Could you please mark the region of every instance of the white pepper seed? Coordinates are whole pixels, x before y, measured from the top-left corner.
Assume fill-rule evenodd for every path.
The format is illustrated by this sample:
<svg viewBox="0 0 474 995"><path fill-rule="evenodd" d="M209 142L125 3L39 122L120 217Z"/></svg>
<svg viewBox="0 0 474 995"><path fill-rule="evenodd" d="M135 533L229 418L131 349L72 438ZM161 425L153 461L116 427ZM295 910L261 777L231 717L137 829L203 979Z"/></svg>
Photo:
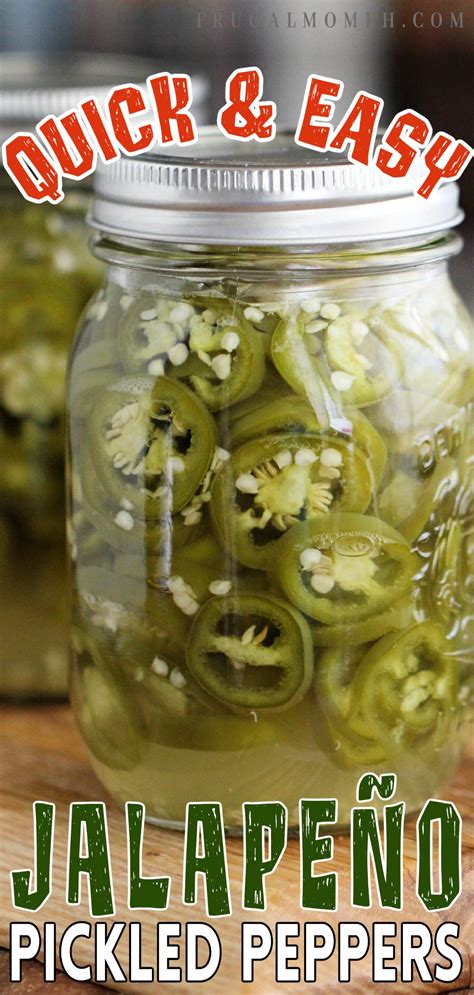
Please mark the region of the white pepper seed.
<svg viewBox="0 0 474 995"><path fill-rule="evenodd" d="M274 457L274 461L280 469L282 469L288 466L292 463L292 456L290 451L287 449L281 451Z"/></svg>
<svg viewBox="0 0 474 995"><path fill-rule="evenodd" d="M184 302L182 302L173 308L169 315L169 320L173 322L181 323L192 317L194 314L194 308L190 305Z"/></svg>
<svg viewBox="0 0 474 995"><path fill-rule="evenodd" d="M131 531L134 527L134 520L132 516L127 510L122 510L115 516L114 520L117 525L118 526L125 531Z"/></svg>
<svg viewBox="0 0 474 995"><path fill-rule="evenodd" d="M334 371L331 375L331 381L336 390L340 392L345 392L351 388L355 380L354 376L343 371Z"/></svg>
<svg viewBox="0 0 474 995"><path fill-rule="evenodd" d="M336 449L332 448L328 448L323 450L320 456L320 461L323 466L330 467L339 467L342 463L342 454Z"/></svg>
<svg viewBox="0 0 474 995"><path fill-rule="evenodd" d="M324 479L330 480L333 479L338 479L341 475L340 471L338 468L331 466L321 466L319 470L319 476Z"/></svg>
<svg viewBox="0 0 474 995"><path fill-rule="evenodd" d="M355 353L356 358L363 369L368 370L372 368L373 364L366 356L360 353Z"/></svg>
<svg viewBox="0 0 474 995"><path fill-rule="evenodd" d="M327 327L327 323L319 319L314 321L309 322L304 328L305 334L313 335L318 333Z"/></svg>
<svg viewBox="0 0 474 995"><path fill-rule="evenodd" d="M178 668L174 668L171 673L170 678L170 682L175 688L180 689L184 687L187 683L186 679L184 675Z"/></svg>
<svg viewBox="0 0 474 995"><path fill-rule="evenodd" d="M303 570L308 570L310 571L316 568L321 563L322 554L320 550L316 548L307 548L302 551L299 558L300 564Z"/></svg>
<svg viewBox="0 0 474 995"><path fill-rule="evenodd" d="M242 635L241 640L242 645L247 645L252 643L255 634L256 628L255 624L248 627Z"/></svg>
<svg viewBox="0 0 474 995"><path fill-rule="evenodd" d="M199 604L191 599L188 599L188 601L184 603L179 605L180 609L184 614L188 615L192 615L196 613L199 609Z"/></svg>
<svg viewBox="0 0 474 995"><path fill-rule="evenodd" d="M249 306L244 309L244 317L248 320L252 322L259 322L263 320L264 316L264 312L257 307Z"/></svg>
<svg viewBox="0 0 474 995"><path fill-rule="evenodd" d="M221 344L223 349L227 352L231 353L235 351L238 347L240 343L240 336L235 332L226 332L222 337Z"/></svg>
<svg viewBox="0 0 474 995"><path fill-rule="evenodd" d="M158 316L157 310L155 308L151 308L143 311L140 315L141 320L145 321L149 321L157 318Z"/></svg>
<svg viewBox="0 0 474 995"><path fill-rule="evenodd" d="M120 506L124 509L128 511L130 511L133 509L133 505L128 499L124 498L123 497L120 501Z"/></svg>
<svg viewBox="0 0 474 995"><path fill-rule="evenodd" d="M148 365L147 369L149 374L156 376L160 376L164 375L165 369L165 365L162 359L153 359Z"/></svg>
<svg viewBox="0 0 474 995"><path fill-rule="evenodd" d="M168 586L169 590L173 593L178 590L184 589L185 583L183 577L179 575L174 575L169 578L168 582Z"/></svg>
<svg viewBox="0 0 474 995"><path fill-rule="evenodd" d="M216 324L217 318L217 313L212 309L206 309L202 314L202 319L207 323L211 325Z"/></svg>
<svg viewBox="0 0 474 995"><path fill-rule="evenodd" d="M368 333L369 331L369 326L365 322L360 320L352 321L351 328L351 333L353 340L356 345L360 345Z"/></svg>
<svg viewBox="0 0 474 995"><path fill-rule="evenodd" d="M179 366L183 364L188 357L189 352L187 346L183 343L178 343L170 349L168 354L171 362L174 366Z"/></svg>
<svg viewBox="0 0 474 995"><path fill-rule="evenodd" d="M197 350L197 355L200 360L208 366L211 366L211 359L209 355L203 350L198 349L200 350Z"/></svg>
<svg viewBox="0 0 474 995"><path fill-rule="evenodd" d="M163 677L167 677L169 673L169 666L166 661L158 657L155 657L151 665L151 670L156 674Z"/></svg>
<svg viewBox="0 0 474 995"><path fill-rule="evenodd" d="M173 593L173 600L177 607L183 610L187 607L189 603L193 601L185 587L181 589L175 590Z"/></svg>
<svg viewBox="0 0 474 995"><path fill-rule="evenodd" d="M301 307L304 312L308 314L315 315L319 313L321 306L319 300L307 300L302 303Z"/></svg>
<svg viewBox="0 0 474 995"><path fill-rule="evenodd" d="M294 461L296 465L303 466L309 466L317 460L317 456L312 450L307 448L303 448L296 453L294 457Z"/></svg>
<svg viewBox="0 0 474 995"><path fill-rule="evenodd" d="M243 493L254 494L258 493L259 488L259 484L255 477L250 473L242 473L236 480L236 488Z"/></svg>
<svg viewBox="0 0 474 995"><path fill-rule="evenodd" d="M231 581L225 580L221 580L217 579L209 584L209 590L211 594L218 595L225 595L229 593L232 586Z"/></svg>
<svg viewBox="0 0 474 995"><path fill-rule="evenodd" d="M321 316L330 320L333 320L340 316L341 312L341 308L337 304L333 303L326 303L321 308Z"/></svg>
<svg viewBox="0 0 474 995"><path fill-rule="evenodd" d="M222 462L226 462L231 456L230 452L221 447L217 446L214 451L214 455L218 460Z"/></svg>
<svg viewBox="0 0 474 995"><path fill-rule="evenodd" d="M314 573L311 578L310 582L313 589L320 594L326 594L330 592L336 584L332 577L324 573Z"/></svg>
<svg viewBox="0 0 474 995"><path fill-rule="evenodd" d="M213 358L211 362L211 366L218 379L224 381L229 377L231 369L231 356L227 353L220 353Z"/></svg>

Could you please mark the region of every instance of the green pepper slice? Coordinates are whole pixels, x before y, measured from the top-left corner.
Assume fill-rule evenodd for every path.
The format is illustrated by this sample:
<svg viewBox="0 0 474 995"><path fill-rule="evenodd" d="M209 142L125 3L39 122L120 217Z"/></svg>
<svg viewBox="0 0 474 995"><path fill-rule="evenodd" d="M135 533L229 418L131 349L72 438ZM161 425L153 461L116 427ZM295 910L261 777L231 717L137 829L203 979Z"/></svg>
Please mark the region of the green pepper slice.
<svg viewBox="0 0 474 995"><path fill-rule="evenodd" d="M409 597L405 597L386 610L361 621L345 624L326 625L322 624L312 626L313 641L315 646L357 646L377 640L388 632L406 630L414 621L414 607Z"/></svg>
<svg viewBox="0 0 474 995"><path fill-rule="evenodd" d="M220 423L224 432L228 432L237 420L247 415L258 411L274 401L275 397L281 393L282 385L282 381L278 372L273 365L273 363L269 363L266 367L264 379L257 391L247 398L237 402L229 408L224 410L220 419Z"/></svg>
<svg viewBox="0 0 474 995"><path fill-rule="evenodd" d="M290 395L276 400L264 399L262 405L241 415L237 420L232 422L229 433L231 448L235 448L253 438L280 433L319 433L324 431L314 410L305 398L297 395ZM348 412L346 418L337 420L333 428L331 427L327 434L334 432L336 436L354 442L366 455L369 472L374 483L374 490L377 490L383 475L387 459L387 450L382 438L366 417L359 410L355 409Z"/></svg>
<svg viewBox="0 0 474 995"><path fill-rule="evenodd" d="M368 650L344 648L329 650L322 655L316 678L316 691L331 734L341 752L339 758L343 763L355 765L372 762L381 763L406 750L436 750L445 741L457 719L459 680L458 662L449 654L450 648L441 628L428 621L413 626L403 633L390 634L381 639Z"/></svg>
<svg viewBox="0 0 474 995"><path fill-rule="evenodd" d="M124 529L120 523L118 516L120 510L127 510L122 504L111 504L110 495L104 488L99 478L91 456L90 447L83 447L80 453L81 471L80 507L93 530L115 550L120 550L125 554L139 555L143 564L143 555L169 558L171 549L176 549L194 540L199 535L202 526L200 521L194 524L180 514L173 516L164 510L161 519L145 520L135 515L133 508L127 512L131 516L132 528Z"/></svg>
<svg viewBox="0 0 474 995"><path fill-rule="evenodd" d="M378 502L378 512L383 519L398 529L411 543L419 536L431 514L449 493L454 494L458 485L459 474L455 462L449 458L435 467L432 473L424 478L402 470L397 470L381 493Z"/></svg>
<svg viewBox="0 0 474 995"><path fill-rule="evenodd" d="M169 580L182 580L189 589L193 599L201 604L211 596L209 588L212 583L224 578L224 557L221 549L211 535L204 534L188 543L184 549L179 547L174 550L172 541L168 550L163 550L160 556L151 554L144 558L143 553L118 553L114 560L114 569L120 573L143 581L144 577L150 586L159 591L169 590Z"/></svg>
<svg viewBox="0 0 474 995"><path fill-rule="evenodd" d="M374 741L358 734L351 725L351 717L354 711L354 698L352 688L354 677L364 653L364 646L353 647L348 644L326 650L320 655L316 669L314 684L318 707L317 712L318 728L323 737L327 749L332 751L334 760L343 767L363 766L368 764L375 765L383 762L385 758L385 744Z"/></svg>
<svg viewBox="0 0 474 995"><path fill-rule="evenodd" d="M88 426L91 457L102 485L112 503L127 502L128 511L143 519L159 519L171 511L177 512L193 497L211 462L215 441L215 427L212 417L196 396L184 385L164 377L126 377L104 390L91 415Z"/></svg>
<svg viewBox="0 0 474 995"><path fill-rule="evenodd" d="M281 588L292 603L310 617L329 626L359 622L385 611L395 602L409 593L412 580L419 566L419 561L404 538L387 524L374 517L355 514L333 513L320 522L306 522L297 526L281 541L274 567L274 572Z"/></svg>
<svg viewBox="0 0 474 995"><path fill-rule="evenodd" d="M429 621L414 626L403 634L389 634L376 643L364 657L354 680L354 700L358 703L353 725L359 732L365 728L365 735L375 738L382 738L388 734L400 747L424 739L433 748L444 740L447 728L455 721L459 686L459 670L457 661L450 653L450 646L441 627Z"/></svg>
<svg viewBox="0 0 474 995"><path fill-rule="evenodd" d="M373 404L393 391L402 376L402 364L397 350L374 312L353 309L344 315L341 305L333 304L335 318L318 318L296 309L282 319L275 330L272 340L272 360L282 376L296 392L305 395L317 409L328 410L340 404L361 407Z"/></svg>
<svg viewBox="0 0 474 995"><path fill-rule="evenodd" d="M165 373L187 382L210 410L216 410L229 406L250 396L260 387L265 371L265 357L263 337L244 316L243 309L226 298L197 296L180 302L161 297L150 291L145 291L128 309L120 323L119 334L119 347L124 367L131 372Z"/></svg>
<svg viewBox="0 0 474 995"><path fill-rule="evenodd" d="M187 661L190 672L206 691L224 704L234 709L276 711L287 709L303 698L311 683L313 668L313 652L309 626L299 613L283 602L276 599L255 594L242 594L212 597L200 611L193 624L187 646Z"/></svg>
<svg viewBox="0 0 474 995"><path fill-rule="evenodd" d="M364 456L356 447L340 439L316 434L295 435L281 434L251 441L242 445L224 465L216 477L211 490L211 516L216 536L231 555L247 566L264 569L271 558L275 542L280 541L283 535L303 520L324 519L332 506L354 511L365 511L371 499L370 478Z"/></svg>
<svg viewBox="0 0 474 995"><path fill-rule="evenodd" d="M79 600L79 611L83 629L92 635L96 644L103 647L109 658L113 659L119 669L127 662L132 676L141 668L145 670L150 667L155 656L166 652L168 658L177 663L182 660L191 620L178 609L167 589L159 591L150 587L144 580L103 568L89 566L85 567L78 566L75 571Z"/></svg>

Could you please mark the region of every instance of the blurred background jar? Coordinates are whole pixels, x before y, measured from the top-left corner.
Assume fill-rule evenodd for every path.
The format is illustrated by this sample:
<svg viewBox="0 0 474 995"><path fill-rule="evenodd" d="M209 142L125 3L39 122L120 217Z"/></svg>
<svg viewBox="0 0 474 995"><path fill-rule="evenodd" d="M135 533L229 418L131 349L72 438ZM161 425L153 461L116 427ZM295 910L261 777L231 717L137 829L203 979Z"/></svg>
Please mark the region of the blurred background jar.
<svg viewBox="0 0 474 995"><path fill-rule="evenodd" d="M64 383L70 340L79 314L101 281L101 266L88 252L85 220L91 192L87 181L70 185L60 206L34 205L22 199L4 169L0 169L0 585L2 592L0 612L0 696L44 697L65 695L67 684L67 654L65 588L63 454L64 450ZM147 75L160 69L155 60L102 54L57 56L12 53L3 55L0 76L0 137L2 141L16 130L31 130L46 113L60 114L91 93L103 100L112 85L130 80L144 81ZM198 120L202 116L207 87L202 77L193 78Z"/></svg>

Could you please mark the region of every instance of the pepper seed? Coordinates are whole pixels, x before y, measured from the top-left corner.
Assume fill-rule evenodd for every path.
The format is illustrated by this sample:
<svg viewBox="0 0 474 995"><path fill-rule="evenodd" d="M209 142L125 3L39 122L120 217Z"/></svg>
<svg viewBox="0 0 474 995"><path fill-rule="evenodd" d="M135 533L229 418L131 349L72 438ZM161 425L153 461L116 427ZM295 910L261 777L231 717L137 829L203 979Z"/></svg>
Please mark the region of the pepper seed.
<svg viewBox="0 0 474 995"><path fill-rule="evenodd" d="M236 488L243 493L253 494L257 494L259 489L259 483L251 473L242 473L236 480Z"/></svg>
<svg viewBox="0 0 474 995"><path fill-rule="evenodd" d="M155 657L151 665L151 670L156 674L163 677L167 677L169 673L169 666L166 661L158 657Z"/></svg>
<svg viewBox="0 0 474 995"><path fill-rule="evenodd" d="M303 448L296 453L294 457L294 461L296 465L303 466L309 466L317 460L317 456L312 450L307 448Z"/></svg>
<svg viewBox="0 0 474 995"><path fill-rule="evenodd" d="M340 316L341 312L341 308L337 304L333 303L326 303L321 308L321 316L330 320L333 320Z"/></svg>
<svg viewBox="0 0 474 995"><path fill-rule="evenodd" d="M225 580L221 580L217 579L209 584L209 590L211 594L218 595L225 595L229 593L232 586L231 581Z"/></svg>
<svg viewBox="0 0 474 995"><path fill-rule="evenodd" d="M114 521L119 527L125 531L131 531L134 527L134 520L132 516L127 510L122 510L115 515Z"/></svg>
<svg viewBox="0 0 474 995"><path fill-rule="evenodd" d="M331 381L333 385L338 392L345 392L351 388L355 380L354 376L343 371L336 371L331 374Z"/></svg>

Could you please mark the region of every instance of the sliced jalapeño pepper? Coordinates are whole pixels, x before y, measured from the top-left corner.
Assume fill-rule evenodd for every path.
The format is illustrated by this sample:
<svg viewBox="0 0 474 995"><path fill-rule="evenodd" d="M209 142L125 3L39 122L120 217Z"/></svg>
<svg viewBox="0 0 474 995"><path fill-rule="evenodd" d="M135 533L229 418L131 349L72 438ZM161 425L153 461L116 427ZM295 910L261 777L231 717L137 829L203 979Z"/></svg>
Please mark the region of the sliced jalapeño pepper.
<svg viewBox="0 0 474 995"><path fill-rule="evenodd" d="M385 744L358 734L351 725L351 717L354 711L353 679L364 653L365 646L352 646L349 644L329 649L321 653L316 667L314 684L317 702L317 712L318 730L333 758L340 766L347 767L381 764L385 757Z"/></svg>
<svg viewBox="0 0 474 995"><path fill-rule="evenodd" d="M388 609L360 621L347 624L337 623L333 625L321 624L312 626L313 641L315 646L356 646L372 642L389 632L406 630L414 621L414 605L409 597L405 597L388 608Z"/></svg>
<svg viewBox="0 0 474 995"><path fill-rule="evenodd" d="M159 519L166 513L179 511L193 496L211 463L215 440L215 427L211 416L196 396L184 385L164 377L125 377L102 392L89 420L90 453L100 481L111 502L143 519Z"/></svg>
<svg viewBox="0 0 474 995"><path fill-rule="evenodd" d="M333 506L361 511L367 509L371 496L370 480L364 455L352 445L340 439L317 434L295 435L282 434L253 440L241 446L225 464L215 479L211 493L211 516L217 537L231 555L247 566L262 569L267 565L276 541L303 520L324 519Z"/></svg>
<svg viewBox="0 0 474 995"><path fill-rule="evenodd" d="M144 552L155 557L170 557L172 548L177 548L196 538L202 529L200 523L189 522L189 517L184 518L181 514L173 515L165 508L160 519L153 518L148 520L137 516L132 509L127 511L128 516L125 520L128 527L123 529L123 516L119 518L121 510L127 510L123 505L111 501L109 492L105 490L93 462L89 446L83 446L81 453L81 489L80 502L83 513L93 530L115 550L120 550L125 554L140 555L143 564Z"/></svg>
<svg viewBox="0 0 474 995"><path fill-rule="evenodd" d="M276 400L264 400L262 406L245 413L237 420L232 422L230 429L230 446L234 448L253 438L280 433L318 433L324 431L314 410L306 399L297 395L290 395ZM336 421L334 426L329 426L327 433L354 443L366 454L369 472L376 491L382 478L387 459L386 447L380 435L361 411L354 409L347 412L347 417Z"/></svg>
<svg viewBox="0 0 474 995"><path fill-rule="evenodd" d="M343 647L326 651L321 658L316 677L317 694L340 759L344 764L382 763L407 750L435 750L443 743L456 720L459 676L457 662L449 653L449 647L441 628L429 621L413 626L403 633L390 634L382 638L369 649Z"/></svg>
<svg viewBox="0 0 474 995"><path fill-rule="evenodd" d="M315 318L298 309L281 319L272 337L272 360L282 376L296 392L305 395L316 407L330 408L331 403L361 407L374 404L394 390L401 377L402 369L399 354L376 315L366 311L351 311L344 315L339 305L331 304L333 318Z"/></svg>
<svg viewBox="0 0 474 995"><path fill-rule="evenodd" d="M178 662L183 656L190 620L177 608L168 590L158 591L150 587L143 579L101 568L89 567L77 568L76 577L80 599L79 606L83 627L92 634L97 645L105 642L108 655L113 657L119 667L126 661L133 674L141 668L147 669L151 664L155 655L166 651L171 659ZM109 645L112 636L114 646Z"/></svg>
<svg viewBox="0 0 474 995"><path fill-rule="evenodd" d="M424 477L412 466L413 461L407 461L406 471L402 469L396 470L386 487L381 491L378 502L378 510L381 517L395 527L411 542L419 536L431 515L450 493L454 495L459 485L459 472L456 462L450 458L446 458Z"/></svg>
<svg viewBox="0 0 474 995"><path fill-rule="evenodd" d="M145 291L128 309L121 322L119 334L120 350L124 367L131 372L146 372L159 375L165 373L188 383L210 410L216 410L229 406L250 396L260 387L265 371L265 357L263 336L244 316L242 307L223 297L196 297L178 302L161 297L150 291Z"/></svg>
<svg viewBox="0 0 474 995"><path fill-rule="evenodd" d="M291 707L305 695L311 683L313 668L313 653L309 626L298 612L280 600L257 594L237 594L214 597L200 610L193 624L187 646L187 661L189 669L195 678L208 693L232 709L276 711Z"/></svg>
<svg viewBox="0 0 474 995"><path fill-rule="evenodd" d="M275 575L282 589L293 604L313 619L328 625L350 624L370 618L384 611L409 592L412 579L419 566L418 558L412 553L406 540L387 524L373 517L354 514L333 513L320 522L309 522L298 525L280 544L275 568Z"/></svg>
<svg viewBox="0 0 474 995"><path fill-rule="evenodd" d="M371 647L364 657L354 679L354 700L358 702L353 725L360 733L365 727L365 735L378 739L387 736L401 748L416 744L418 749L424 744L434 748L444 741L448 729L456 719L458 703L459 664L450 653L451 648L440 626L428 621L414 626L404 633L387 635Z"/></svg>

